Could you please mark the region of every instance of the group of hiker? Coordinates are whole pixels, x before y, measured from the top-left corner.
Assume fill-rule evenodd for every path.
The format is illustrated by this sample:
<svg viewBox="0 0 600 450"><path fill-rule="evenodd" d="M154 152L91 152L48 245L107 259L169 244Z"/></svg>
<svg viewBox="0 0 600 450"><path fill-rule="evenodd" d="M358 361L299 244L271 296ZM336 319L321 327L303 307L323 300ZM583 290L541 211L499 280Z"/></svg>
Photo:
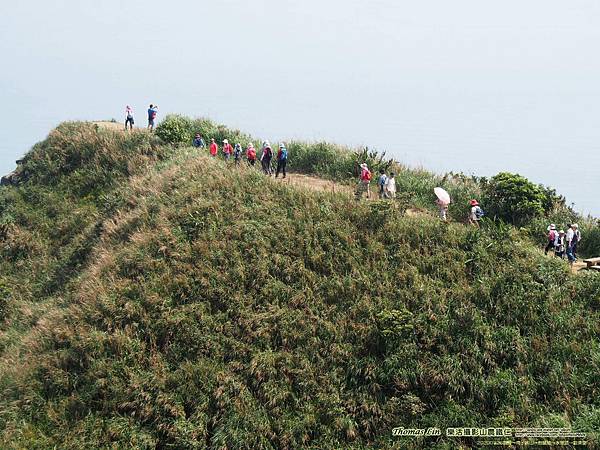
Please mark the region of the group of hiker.
<svg viewBox="0 0 600 450"><path fill-rule="evenodd" d="M382 169L377 180L378 192L379 198L384 199L392 199L396 197L396 192L395 175L392 171L389 176L386 175L385 170ZM367 198L370 198L371 193L370 190L370 183L372 178L372 174L365 162L360 165L359 184L355 196L358 201L362 196L363 192L367 192Z"/></svg>
<svg viewBox="0 0 600 450"><path fill-rule="evenodd" d="M395 173L391 172L387 175L385 169L380 169L378 179L377 177L378 195L380 199L392 199L396 198L396 186ZM366 191L368 199L371 196L370 185L372 178L372 174L365 162L360 165L360 171L358 185L355 194L356 201L360 200ZM438 196L435 201L439 211L440 220L447 222L447 214L450 202L450 198L447 192L441 188L435 188L434 192ZM484 214L483 210L475 198L469 201L470 211L468 217L468 223L475 227L479 227L479 223Z"/></svg>
<svg viewBox="0 0 600 450"><path fill-rule="evenodd" d="M288 150L283 142L280 142L276 156L269 141L263 141L261 149L261 153L260 160L263 173L269 176L273 174L272 161L275 156L276 163L275 178L277 178L281 172L286 179L287 171ZM245 156L248 166L255 166L257 159L257 153L252 142L248 143L244 151L241 144L237 143L233 146L229 143L228 139L223 139L222 143L221 152L225 160L233 159L238 167ZM219 146L214 138L210 138L209 153L212 157L217 157L219 153ZM206 148L205 142L200 134L196 133L192 145L197 148Z"/></svg>
<svg viewBox="0 0 600 450"><path fill-rule="evenodd" d="M147 126L148 130L153 131L155 126L155 123L158 112L158 105L150 104L147 111L148 119L148 124ZM134 118L134 114L133 109L130 105L126 105L125 114L126 114L125 125L125 130L132 130L135 123Z"/></svg>
<svg viewBox="0 0 600 450"><path fill-rule="evenodd" d="M554 255L562 259L566 256L570 264L576 261L577 257L577 248L578 244L581 240L581 233L577 223L567 224L567 233L563 229L557 230L556 224L550 224L547 228L547 243L544 249L546 255L549 251L553 251Z"/></svg>

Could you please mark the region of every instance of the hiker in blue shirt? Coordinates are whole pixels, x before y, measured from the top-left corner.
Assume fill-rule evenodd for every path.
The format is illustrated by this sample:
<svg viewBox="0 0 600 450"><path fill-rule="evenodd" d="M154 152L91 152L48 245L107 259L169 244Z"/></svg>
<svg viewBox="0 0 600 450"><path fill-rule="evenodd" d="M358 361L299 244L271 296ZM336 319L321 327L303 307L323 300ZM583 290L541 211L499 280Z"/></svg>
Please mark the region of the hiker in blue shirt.
<svg viewBox="0 0 600 450"><path fill-rule="evenodd" d="M155 124L155 120L157 115L158 107L159 106L151 104L149 105L148 114L148 130L153 131Z"/></svg>
<svg viewBox="0 0 600 450"><path fill-rule="evenodd" d="M193 141L193 146L197 148L203 148L205 147L205 143L200 134L198 133L197 132Z"/></svg>
<svg viewBox="0 0 600 450"><path fill-rule="evenodd" d="M288 154L287 150L284 143L280 143L279 148L277 155L277 166L275 178L277 178L281 170L283 173L283 178L286 178L286 169Z"/></svg>
<svg viewBox="0 0 600 450"><path fill-rule="evenodd" d="M382 199L386 197L385 194L385 186L388 178L383 169L380 170L380 175L378 179L377 184L379 188L379 197Z"/></svg>
<svg viewBox="0 0 600 450"><path fill-rule="evenodd" d="M242 148L240 143L236 143L234 147L233 154L234 159L236 167L237 166L239 166L242 154Z"/></svg>

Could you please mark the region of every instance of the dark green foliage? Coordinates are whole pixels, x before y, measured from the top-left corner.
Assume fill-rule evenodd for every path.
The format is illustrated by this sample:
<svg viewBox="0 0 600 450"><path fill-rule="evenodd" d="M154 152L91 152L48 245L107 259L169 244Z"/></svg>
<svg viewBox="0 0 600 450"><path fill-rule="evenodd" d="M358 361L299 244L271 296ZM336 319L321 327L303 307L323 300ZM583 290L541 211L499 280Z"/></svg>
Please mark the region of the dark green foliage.
<svg viewBox="0 0 600 450"><path fill-rule="evenodd" d="M1 222L7 226L0 243L0 298L12 303L0 335L0 448L391 448L455 448L461 441L426 438L400 441L390 436L392 427L507 426L572 426L592 433L598 426L597 374L600 369L600 275L571 276L561 261L543 257L515 228L493 222L479 229L443 223L427 215L407 216L398 202L354 202L343 195L310 192L275 182L250 169L232 167L183 147L173 153L159 145L155 166L129 175L110 164L100 170L114 170L112 182L92 197L68 186L76 171L57 164L60 181L41 182L44 166L36 165L37 182L0 190ZM479 188L472 181L434 175L400 168L398 180L405 187L411 206L431 203L434 185L446 186L459 207ZM333 177L355 158L343 156L338 166L327 148L311 160L309 146L298 150L308 167ZM243 134L196 120L193 126L233 142ZM128 149L134 156L149 148L141 139L139 151Z"/></svg>
<svg viewBox="0 0 600 450"><path fill-rule="evenodd" d="M486 184L484 188L484 196L483 203L485 206L488 216L500 219L512 224L519 225L525 224L532 219L545 213L544 205L548 205L548 195L539 187L520 175L503 172L491 178Z"/></svg>

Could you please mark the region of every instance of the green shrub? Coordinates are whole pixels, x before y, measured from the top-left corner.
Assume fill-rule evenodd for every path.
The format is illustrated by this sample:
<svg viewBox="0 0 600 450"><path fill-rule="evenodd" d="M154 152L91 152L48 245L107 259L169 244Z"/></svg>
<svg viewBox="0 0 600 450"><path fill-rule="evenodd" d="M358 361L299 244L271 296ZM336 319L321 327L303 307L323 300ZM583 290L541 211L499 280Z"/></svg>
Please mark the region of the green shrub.
<svg viewBox="0 0 600 450"><path fill-rule="evenodd" d="M540 216L545 213L544 206L547 202L547 196L541 188L520 175L504 172L496 175L487 182L484 187L484 197L483 202L488 216L500 219L512 224L519 225L525 224L532 219Z"/></svg>
<svg viewBox="0 0 600 450"><path fill-rule="evenodd" d="M192 120L186 117L178 115L167 115L163 121L155 128L156 135L166 143L170 144L179 145L185 144L190 145L194 135L193 130L193 124Z"/></svg>

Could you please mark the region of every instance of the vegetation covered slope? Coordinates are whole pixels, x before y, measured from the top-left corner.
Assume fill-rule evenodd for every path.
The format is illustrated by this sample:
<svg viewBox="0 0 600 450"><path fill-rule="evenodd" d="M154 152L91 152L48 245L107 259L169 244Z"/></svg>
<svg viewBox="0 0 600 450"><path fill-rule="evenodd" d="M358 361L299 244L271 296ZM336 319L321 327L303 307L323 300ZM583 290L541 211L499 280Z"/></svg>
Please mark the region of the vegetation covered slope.
<svg viewBox="0 0 600 450"><path fill-rule="evenodd" d="M562 262L545 257L512 227L492 226L479 230L422 217L405 217L395 202L353 203L345 196L296 190L245 167L239 170L187 148L173 149L147 133L121 134L85 124L63 124L27 156L28 182L0 190L4 228L1 245L0 448L380 448L384 447L454 448L458 442L434 438L399 441L390 434L393 427L506 426L569 426L589 432L600 429L600 369L600 275L570 275Z"/></svg>

